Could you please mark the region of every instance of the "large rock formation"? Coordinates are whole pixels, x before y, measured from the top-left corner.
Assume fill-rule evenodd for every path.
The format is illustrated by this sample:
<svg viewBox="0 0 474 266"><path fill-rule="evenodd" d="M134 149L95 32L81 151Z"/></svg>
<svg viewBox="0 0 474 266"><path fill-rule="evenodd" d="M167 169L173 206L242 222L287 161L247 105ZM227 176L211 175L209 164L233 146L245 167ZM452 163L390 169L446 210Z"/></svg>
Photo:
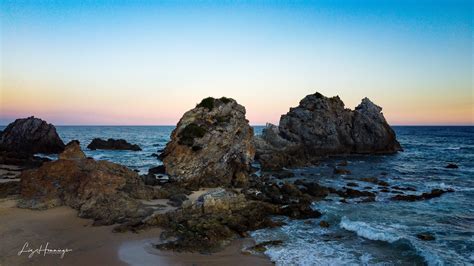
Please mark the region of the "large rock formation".
<svg viewBox="0 0 474 266"><path fill-rule="evenodd" d="M52 153L58 153L63 151L65 145L58 135L54 126L41 119L33 117L28 117L30 118L18 119L8 125L2 133L0 137L0 150L20 152L28 154L43 153L49 154Z"/></svg>
<svg viewBox="0 0 474 266"><path fill-rule="evenodd" d="M128 143L126 140L122 139L112 139L110 138L106 141L99 138L94 138L90 144L86 147L92 150L100 149L107 150L124 150L139 151L143 150L137 145Z"/></svg>
<svg viewBox="0 0 474 266"><path fill-rule="evenodd" d="M256 137L257 157L264 169L278 169L286 166L291 167L302 166L315 163L322 156L341 154L368 154L393 153L402 150L400 145L396 139L394 132L388 124L381 112L382 108L376 105L366 98L354 110L346 109L338 96L329 98L317 93L304 98L297 107L293 108L286 114L281 116L279 126L269 125L263 130L263 135Z"/></svg>
<svg viewBox="0 0 474 266"><path fill-rule="evenodd" d="M172 133L171 140L167 145L161 157L167 173L172 181L178 181L190 187L238 185L245 182L251 167L250 165L254 157L255 151L253 140L253 131L245 117L245 108L232 99L225 98L215 99L210 97L205 99L193 109L185 113Z"/></svg>
<svg viewBox="0 0 474 266"><path fill-rule="evenodd" d="M20 176L21 182L21 199L19 207L38 209L44 209L62 205L66 205L79 210L79 216L94 219L97 224L109 224L143 218L152 211L143 206L138 199L149 199L160 197L161 190L151 187L145 186L137 173L123 166L105 161L97 161L86 158L81 150L77 141L72 141L66 147L65 151L59 156L59 160L45 163L38 169L24 171Z"/></svg>

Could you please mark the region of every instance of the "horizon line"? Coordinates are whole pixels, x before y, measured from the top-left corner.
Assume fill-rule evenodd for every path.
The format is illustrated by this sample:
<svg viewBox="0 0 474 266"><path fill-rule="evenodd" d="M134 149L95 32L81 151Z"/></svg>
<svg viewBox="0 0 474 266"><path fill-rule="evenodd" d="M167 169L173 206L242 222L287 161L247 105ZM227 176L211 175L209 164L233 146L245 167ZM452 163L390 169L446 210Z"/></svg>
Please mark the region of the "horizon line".
<svg viewBox="0 0 474 266"><path fill-rule="evenodd" d="M61 126L61 127L74 126L78 126L99 127L124 127L128 126L133 127L167 127L176 127L176 125L156 124L145 125L135 124L126 124L122 125L118 124L55 124L52 125L56 127ZM429 127L442 126L474 126L474 124L394 124L389 126L396 126L401 127L399 126L410 127L425 126ZM263 124L251 124L249 125L253 127L258 126L267 126ZM10 124L0 124L0 126L7 126Z"/></svg>

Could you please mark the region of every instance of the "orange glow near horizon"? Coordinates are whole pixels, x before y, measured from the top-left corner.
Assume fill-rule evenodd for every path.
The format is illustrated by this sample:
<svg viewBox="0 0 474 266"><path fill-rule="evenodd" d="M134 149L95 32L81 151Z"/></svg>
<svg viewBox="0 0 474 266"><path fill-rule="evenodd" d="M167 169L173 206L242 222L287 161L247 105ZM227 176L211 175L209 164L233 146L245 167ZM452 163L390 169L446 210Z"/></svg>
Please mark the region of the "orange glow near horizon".
<svg viewBox="0 0 474 266"><path fill-rule="evenodd" d="M17 118L34 115L55 124L134 125L175 125L184 113L206 97L232 97L245 107L250 124L278 123L280 116L299 103L302 98L317 91L329 97L339 95L349 109L357 106L362 98L367 97L382 108L388 122L393 125L474 125L472 4L468 1L439 1L422 4L417 1L393 1L358 3L355 9L353 1L280 1L272 2L210 1L195 3L191 1L95 1L91 3L80 1L3 1L0 20L0 124L7 124Z"/></svg>
<svg viewBox="0 0 474 266"><path fill-rule="evenodd" d="M14 119L33 115L59 125L175 125L184 112L192 108L203 98L209 95L205 94L200 98L187 99L171 92L161 97L159 94L140 97L131 91L121 95L111 95L101 92L92 94L78 93L74 94L67 91L62 91L54 87L36 82L34 87L30 84L20 84L10 85L3 82L0 97L1 107L0 111L3 124L13 121ZM455 102L446 102L441 98L422 101L416 98L406 99L403 104L380 97L372 100L377 104L383 107L383 113L389 123L393 125L474 125L473 101L469 98L459 99ZM306 94L277 97L279 100L272 100L270 92L265 100L256 98L249 95L241 96L242 100L235 97L238 102L246 107L248 119L252 125L264 125L268 123L278 124L280 116L288 111L290 107L295 107L304 96L313 92L308 91ZM359 102L350 95L339 95L346 104L346 107L353 109ZM218 98L224 95L211 95ZM329 97L335 95L324 94Z"/></svg>

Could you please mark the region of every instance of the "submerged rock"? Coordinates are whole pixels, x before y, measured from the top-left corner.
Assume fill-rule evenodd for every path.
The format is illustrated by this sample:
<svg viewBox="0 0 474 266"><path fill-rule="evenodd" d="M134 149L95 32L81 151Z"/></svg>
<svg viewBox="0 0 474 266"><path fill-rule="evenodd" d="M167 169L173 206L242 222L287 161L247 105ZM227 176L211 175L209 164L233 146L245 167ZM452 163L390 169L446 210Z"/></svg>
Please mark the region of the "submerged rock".
<svg viewBox="0 0 474 266"><path fill-rule="evenodd" d="M350 170L339 168L334 168L333 172L334 174L343 175L347 175L351 174Z"/></svg>
<svg viewBox="0 0 474 266"><path fill-rule="evenodd" d="M52 124L48 124L46 121L33 117L30 117L22 119L18 119L8 125L0 136L0 150L29 154L42 153L49 154L62 152L65 145L57 133L55 128Z"/></svg>
<svg viewBox="0 0 474 266"><path fill-rule="evenodd" d="M89 149L94 150L98 149L107 150L124 150L139 151L143 150L137 145L128 143L126 140L122 139L112 139L110 138L106 141L99 138L94 138L91 143L86 147Z"/></svg>
<svg viewBox="0 0 474 266"><path fill-rule="evenodd" d="M211 98L206 98L193 109L185 113L178 123L171 135L171 140L166 146L164 152L160 155L170 179L190 187L207 187L238 185L246 180L251 170L251 163L254 157L255 151L253 140L253 131L245 117L245 108L232 99L226 98L215 99Z"/></svg>
<svg viewBox="0 0 474 266"><path fill-rule="evenodd" d="M297 107L293 108L286 114L281 116L279 126L269 125L263 130L262 135L256 137L257 157L263 169L278 169L284 167L297 167L312 164L323 156L341 154L380 154L393 153L403 150L396 139L395 133L388 124L381 112L382 108L374 104L369 99L364 98L359 106L354 110L346 109L338 96L329 98L317 93L304 98Z"/></svg>
<svg viewBox="0 0 474 266"><path fill-rule="evenodd" d="M446 193L453 192L455 191L452 189L448 189L444 190L440 189L434 189L430 191L432 192L427 192L423 193L420 195L397 195L391 198L392 200L403 201L413 201L426 200L438 197Z"/></svg>
<svg viewBox="0 0 474 266"><path fill-rule="evenodd" d="M326 221L322 220L324 221L320 221L319 226L320 224L320 227L326 228L330 227L330 224Z"/></svg>
<svg viewBox="0 0 474 266"><path fill-rule="evenodd" d="M64 153L60 154L59 160L45 163L38 169L24 171L20 176L21 182L21 200L18 207L37 209L45 209L62 205L66 205L78 210L81 217L94 219L96 224L110 224L123 222L133 219L140 219L152 212L140 204L139 199L150 199L162 196L162 192L152 187L145 186L137 173L123 166L105 161L97 161L86 158L80 149L78 142L74 141L68 144Z"/></svg>
<svg viewBox="0 0 474 266"><path fill-rule="evenodd" d="M420 233L416 235L417 237L418 238L425 241L430 241L435 240L435 237L430 233Z"/></svg>
<svg viewBox="0 0 474 266"><path fill-rule="evenodd" d="M250 252L263 253L267 250L267 246L279 246L283 244L283 241L279 240L271 240L269 241L265 241L257 244L246 249L246 251Z"/></svg>
<svg viewBox="0 0 474 266"><path fill-rule="evenodd" d="M450 163L451 164L446 165L445 168L450 169L455 169L459 168L458 165Z"/></svg>

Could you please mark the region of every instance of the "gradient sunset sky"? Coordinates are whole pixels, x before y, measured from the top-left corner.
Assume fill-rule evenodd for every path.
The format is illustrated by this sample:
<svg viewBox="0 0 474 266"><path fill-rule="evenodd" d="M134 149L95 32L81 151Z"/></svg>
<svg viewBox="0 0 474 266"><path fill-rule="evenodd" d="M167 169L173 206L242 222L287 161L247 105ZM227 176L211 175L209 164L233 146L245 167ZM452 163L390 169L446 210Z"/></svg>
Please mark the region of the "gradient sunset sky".
<svg viewBox="0 0 474 266"><path fill-rule="evenodd" d="M232 97L245 106L251 124L277 123L279 117L306 95L318 91L327 96L339 95L349 108L353 108L366 96L382 107L387 120L394 125L431 124L474 124L473 67L473 1L376 0L370 1L332 0L287 2L283 1L227 1L217 4L213 1L41 1L1 0L1 43L0 124L7 124L16 118L34 115L55 124L152 125L175 125L184 112L192 108L205 96Z"/></svg>

